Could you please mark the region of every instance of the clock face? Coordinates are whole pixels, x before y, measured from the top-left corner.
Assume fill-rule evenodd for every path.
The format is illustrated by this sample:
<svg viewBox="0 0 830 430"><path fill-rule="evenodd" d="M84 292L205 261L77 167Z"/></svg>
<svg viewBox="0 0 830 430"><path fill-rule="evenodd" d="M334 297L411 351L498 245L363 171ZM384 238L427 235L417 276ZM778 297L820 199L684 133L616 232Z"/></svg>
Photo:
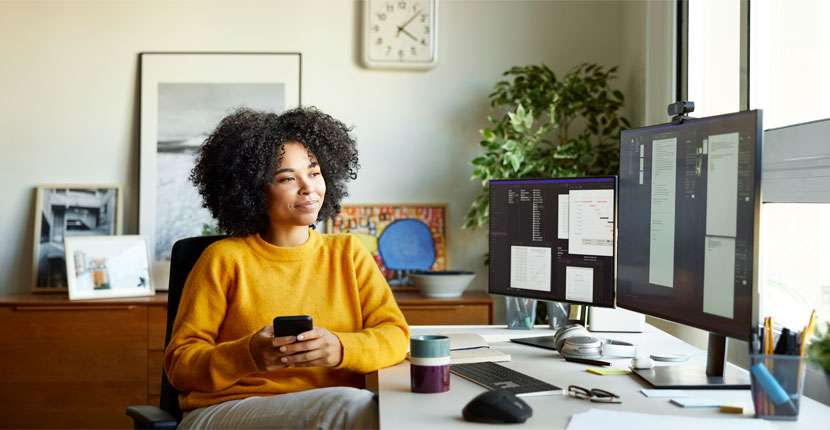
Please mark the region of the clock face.
<svg viewBox="0 0 830 430"><path fill-rule="evenodd" d="M436 0L369 0L366 6L364 25L364 60L368 66L394 67L432 67L437 63L436 48Z"/></svg>

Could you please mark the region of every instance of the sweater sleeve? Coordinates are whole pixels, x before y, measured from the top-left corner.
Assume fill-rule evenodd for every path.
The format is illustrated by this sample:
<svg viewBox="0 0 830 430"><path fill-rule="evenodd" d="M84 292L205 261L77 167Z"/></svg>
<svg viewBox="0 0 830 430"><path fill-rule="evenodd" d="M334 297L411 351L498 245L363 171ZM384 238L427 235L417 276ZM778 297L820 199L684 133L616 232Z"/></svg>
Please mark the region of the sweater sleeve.
<svg viewBox="0 0 830 430"><path fill-rule="evenodd" d="M184 286L170 342L165 350L164 361L165 371L172 385L181 392L193 391L214 392L227 388L246 375L259 371L251 354L249 345L252 333L232 341L217 343L218 333L227 311L227 296L232 280L228 274L235 272L209 247L195 264Z"/></svg>
<svg viewBox="0 0 830 430"><path fill-rule="evenodd" d="M356 332L335 332L343 347L343 358L338 367L362 373L368 373L401 362L406 356L410 331L404 317L397 304L386 280L368 250L355 238L349 242L354 260L355 276L358 283L361 309L359 311L363 318L363 330Z"/></svg>

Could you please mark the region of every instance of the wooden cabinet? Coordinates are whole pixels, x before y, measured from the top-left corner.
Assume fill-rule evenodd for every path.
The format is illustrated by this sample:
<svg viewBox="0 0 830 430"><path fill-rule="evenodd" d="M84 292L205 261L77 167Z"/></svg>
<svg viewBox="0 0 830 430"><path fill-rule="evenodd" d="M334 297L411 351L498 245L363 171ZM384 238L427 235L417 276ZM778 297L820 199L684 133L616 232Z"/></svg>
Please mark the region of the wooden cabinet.
<svg viewBox="0 0 830 430"><path fill-rule="evenodd" d="M395 287L392 292L409 325L484 325L493 324L493 301L487 293L478 291L466 292L460 297L443 299L437 298L431 298L421 295L416 289Z"/></svg>
<svg viewBox="0 0 830 430"><path fill-rule="evenodd" d="M126 406L158 403L167 301L166 292L154 297L87 301L69 301L65 295L43 295L23 294L0 297L0 395L0 426L7 428L132 428L132 422L125 414Z"/></svg>
<svg viewBox="0 0 830 430"><path fill-rule="evenodd" d="M167 293L160 293L153 297L79 301L69 301L65 294L46 295L20 294L0 297L0 428L132 428L132 422L124 412L129 405L159 405L167 306ZM410 325L470 324L478 325L493 324L493 301L484 292L467 292L461 298L437 299L424 297L415 290L394 288L393 293Z"/></svg>

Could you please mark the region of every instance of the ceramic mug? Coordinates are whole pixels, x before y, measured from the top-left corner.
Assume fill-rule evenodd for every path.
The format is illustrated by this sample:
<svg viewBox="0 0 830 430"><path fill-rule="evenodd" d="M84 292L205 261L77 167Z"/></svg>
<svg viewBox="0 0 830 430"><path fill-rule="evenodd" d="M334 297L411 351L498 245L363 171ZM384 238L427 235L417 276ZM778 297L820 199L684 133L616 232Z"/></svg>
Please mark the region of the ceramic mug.
<svg viewBox="0 0 830 430"><path fill-rule="evenodd" d="M437 393L449 391L450 381L450 341L448 337L435 335L420 335L410 337L410 355L411 391L417 393Z"/></svg>

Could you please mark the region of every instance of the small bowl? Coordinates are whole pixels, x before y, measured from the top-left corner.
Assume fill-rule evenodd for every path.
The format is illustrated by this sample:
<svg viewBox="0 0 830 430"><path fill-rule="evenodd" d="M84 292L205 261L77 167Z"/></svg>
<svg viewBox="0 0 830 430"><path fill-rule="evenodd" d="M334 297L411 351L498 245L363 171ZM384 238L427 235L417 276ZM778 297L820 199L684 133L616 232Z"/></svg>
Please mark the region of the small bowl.
<svg viewBox="0 0 830 430"><path fill-rule="evenodd" d="M475 272L467 271L414 271L409 273L409 277L412 281L416 288L418 288L421 294L427 297L438 298L449 298L460 297L475 276Z"/></svg>

